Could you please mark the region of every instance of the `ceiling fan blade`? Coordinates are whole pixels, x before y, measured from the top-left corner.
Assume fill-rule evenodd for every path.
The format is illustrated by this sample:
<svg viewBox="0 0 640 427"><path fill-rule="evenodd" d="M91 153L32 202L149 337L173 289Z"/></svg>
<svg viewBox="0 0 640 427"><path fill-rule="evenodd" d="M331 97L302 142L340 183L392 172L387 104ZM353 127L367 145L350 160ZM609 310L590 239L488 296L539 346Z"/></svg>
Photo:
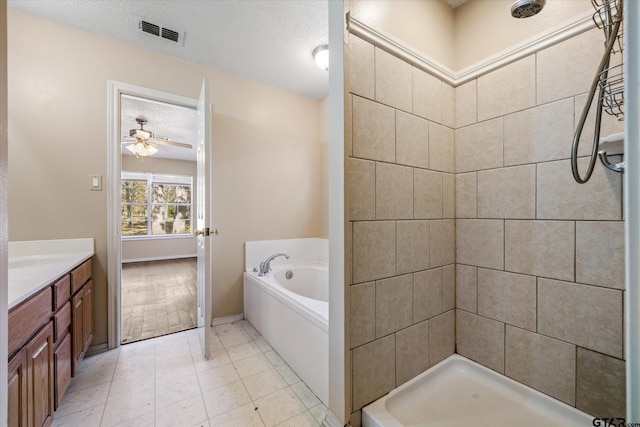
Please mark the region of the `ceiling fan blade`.
<svg viewBox="0 0 640 427"><path fill-rule="evenodd" d="M137 138L128 136L123 136L122 138L122 142L123 144L128 143L135 143Z"/></svg>
<svg viewBox="0 0 640 427"><path fill-rule="evenodd" d="M158 144L165 145L173 146L183 148L191 149L194 147L190 144L173 141L161 139L156 138L154 142Z"/></svg>

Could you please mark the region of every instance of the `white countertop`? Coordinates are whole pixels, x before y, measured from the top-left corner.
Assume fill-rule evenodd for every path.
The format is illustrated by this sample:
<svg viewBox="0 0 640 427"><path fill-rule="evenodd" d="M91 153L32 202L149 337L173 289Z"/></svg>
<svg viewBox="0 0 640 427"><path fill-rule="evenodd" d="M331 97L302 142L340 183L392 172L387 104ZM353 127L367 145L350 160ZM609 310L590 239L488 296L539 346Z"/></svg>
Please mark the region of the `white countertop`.
<svg viewBox="0 0 640 427"><path fill-rule="evenodd" d="M82 239L72 239L32 241L9 242L8 277L8 308L10 309L16 306L77 266L94 255L94 238L84 238Z"/></svg>

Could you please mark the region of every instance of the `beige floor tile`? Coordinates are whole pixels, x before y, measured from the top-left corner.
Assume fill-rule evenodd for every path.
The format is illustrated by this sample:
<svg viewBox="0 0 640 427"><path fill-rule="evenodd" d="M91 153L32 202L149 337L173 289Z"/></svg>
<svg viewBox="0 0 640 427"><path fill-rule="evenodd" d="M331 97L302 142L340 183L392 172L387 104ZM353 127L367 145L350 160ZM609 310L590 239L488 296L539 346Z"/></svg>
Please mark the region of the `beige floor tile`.
<svg viewBox="0 0 640 427"><path fill-rule="evenodd" d="M215 388L234 382L240 379L235 368L232 364L225 365L205 371L197 373L198 379L202 392L208 391Z"/></svg>
<svg viewBox="0 0 640 427"><path fill-rule="evenodd" d="M100 405L82 410L64 417L59 417L57 412L52 424L52 427L75 427L79 426L86 427L99 427L101 422L104 409L104 405L100 403Z"/></svg>
<svg viewBox="0 0 640 427"><path fill-rule="evenodd" d="M219 415L226 413L251 402L251 399L242 381L237 381L204 393L203 394L203 398L206 410L209 418L214 418Z"/></svg>
<svg viewBox="0 0 640 427"><path fill-rule="evenodd" d="M280 390L288 386L286 382L275 369L273 369L245 378L242 380L246 387L252 399L255 400Z"/></svg>
<svg viewBox="0 0 640 427"><path fill-rule="evenodd" d="M315 395L302 381L297 383L292 385L291 384L291 388L305 406L305 407L309 409L321 403L321 402Z"/></svg>
<svg viewBox="0 0 640 427"><path fill-rule="evenodd" d="M57 410L55 414L56 417L63 417L101 404L103 405L107 401L107 397L111 383L106 383L95 386L86 388L76 391L67 393Z"/></svg>
<svg viewBox="0 0 640 427"><path fill-rule="evenodd" d="M147 414L143 415L116 425L115 427L155 427L155 413L152 412Z"/></svg>
<svg viewBox="0 0 640 427"><path fill-rule="evenodd" d="M210 419L210 427L264 427L264 424L258 412L253 404L249 403L234 410Z"/></svg>
<svg viewBox="0 0 640 427"><path fill-rule="evenodd" d="M227 352L229 356L232 361L237 361L249 357L257 355L263 353L260 349L255 343L251 342L246 342L248 343L241 344L237 346L228 348Z"/></svg>
<svg viewBox="0 0 640 427"><path fill-rule="evenodd" d="M204 404L202 395L198 395L156 410L156 427L189 427L203 423L207 421L207 415Z"/></svg>
<svg viewBox="0 0 640 427"><path fill-rule="evenodd" d="M285 427L318 427L319 425L313 416L309 411L305 411L290 419L278 424L278 426Z"/></svg>
<svg viewBox="0 0 640 427"><path fill-rule="evenodd" d="M162 408L182 400L201 394L199 383L196 375L191 375L163 384L157 384L155 388L155 408Z"/></svg>
<svg viewBox="0 0 640 427"><path fill-rule="evenodd" d="M148 388L137 393L128 395L124 397L110 401L106 404L103 419L102 426L106 427L110 427L154 411L154 388Z"/></svg>
<svg viewBox="0 0 640 427"><path fill-rule="evenodd" d="M240 360L234 363L236 369L241 378L245 378L265 371L273 368L273 367L269 360L262 354L254 356L248 358Z"/></svg>
<svg viewBox="0 0 640 427"><path fill-rule="evenodd" d="M305 411L304 405L290 388L286 388L279 391L275 392L255 401L255 404L264 422L267 427L275 426L282 422L287 420Z"/></svg>

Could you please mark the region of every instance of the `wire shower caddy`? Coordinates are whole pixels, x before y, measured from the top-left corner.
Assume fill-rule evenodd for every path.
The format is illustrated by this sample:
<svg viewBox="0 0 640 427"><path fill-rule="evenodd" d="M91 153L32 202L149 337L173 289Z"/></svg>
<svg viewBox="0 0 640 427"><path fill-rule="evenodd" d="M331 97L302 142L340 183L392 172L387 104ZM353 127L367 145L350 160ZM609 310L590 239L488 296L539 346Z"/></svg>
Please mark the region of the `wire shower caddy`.
<svg viewBox="0 0 640 427"><path fill-rule="evenodd" d="M592 175L598 156L606 167L617 172L624 172L624 166L622 162L615 164L611 163L605 150L599 150L600 138L600 130L603 111L615 117L620 121L624 120L624 67L622 56L624 48L623 41L623 0L591 0L594 10L593 21L599 29L603 30L605 35L605 49L592 83L590 89L588 98L581 115L573 140L571 161L573 176L578 183L586 183ZM577 166L579 141L588 113L597 91L598 93L596 100L597 104L593 147L589 164L585 176L581 177Z"/></svg>

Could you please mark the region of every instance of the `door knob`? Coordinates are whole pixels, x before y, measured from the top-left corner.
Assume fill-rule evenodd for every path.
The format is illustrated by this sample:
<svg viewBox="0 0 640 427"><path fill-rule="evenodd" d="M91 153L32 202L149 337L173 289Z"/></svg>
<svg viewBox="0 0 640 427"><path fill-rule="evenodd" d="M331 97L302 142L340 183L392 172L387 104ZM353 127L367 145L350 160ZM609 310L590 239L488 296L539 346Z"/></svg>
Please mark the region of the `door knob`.
<svg viewBox="0 0 640 427"><path fill-rule="evenodd" d="M219 233L218 229L215 229L211 230L207 227L201 230L196 230L195 234L198 236L202 235L203 236L216 235L216 237Z"/></svg>

